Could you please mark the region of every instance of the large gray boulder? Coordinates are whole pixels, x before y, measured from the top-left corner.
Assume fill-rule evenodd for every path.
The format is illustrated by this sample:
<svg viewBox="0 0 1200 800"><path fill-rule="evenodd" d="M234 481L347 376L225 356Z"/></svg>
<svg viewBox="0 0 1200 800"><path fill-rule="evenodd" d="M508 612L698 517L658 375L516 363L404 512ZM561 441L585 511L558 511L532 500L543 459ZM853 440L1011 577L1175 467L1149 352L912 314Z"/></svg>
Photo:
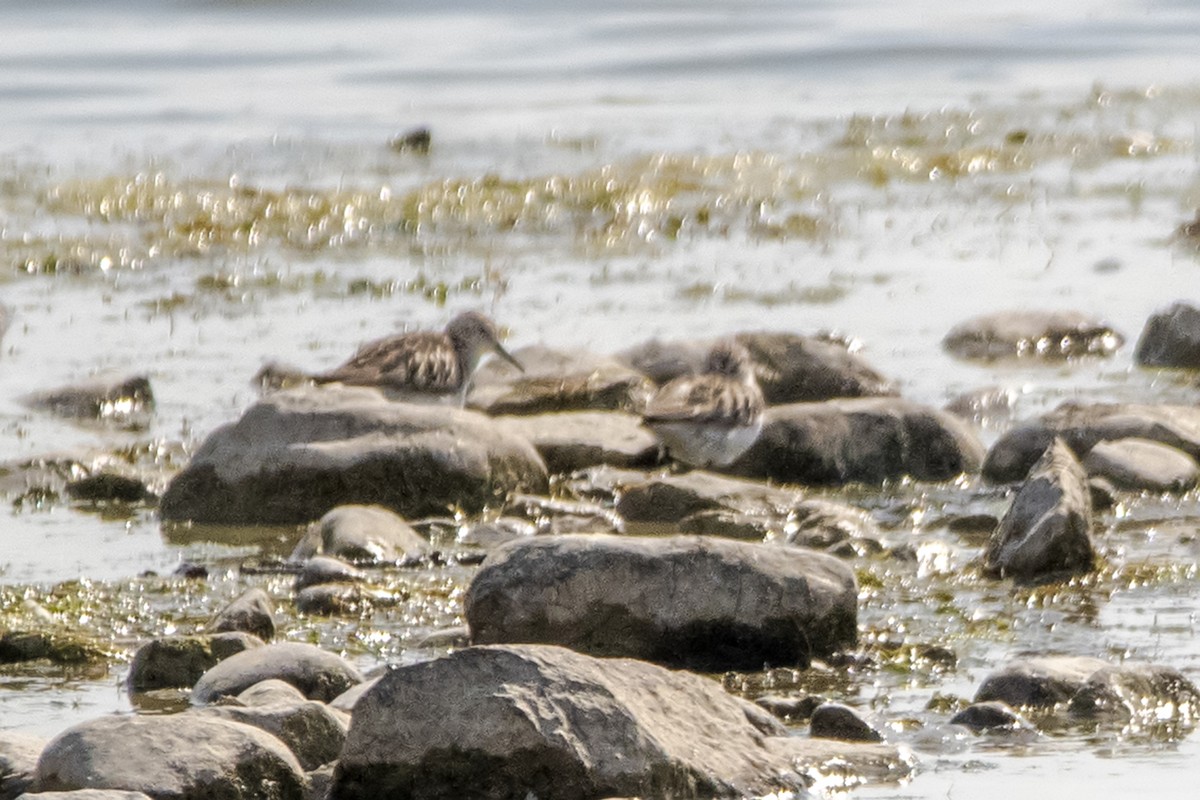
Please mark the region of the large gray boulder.
<svg viewBox="0 0 1200 800"><path fill-rule="evenodd" d="M984 554L984 572L992 576L1031 580L1042 576L1091 571L1096 556L1091 541L1092 525L1091 496L1083 470L1066 444L1056 438L1033 469L990 539Z"/></svg>
<svg viewBox="0 0 1200 800"><path fill-rule="evenodd" d="M497 421L504 429L531 442L541 455L551 473L568 473L602 464L624 467L651 466L659 461L661 446L657 437L641 424L640 417L624 412L582 411L532 415L498 417Z"/></svg>
<svg viewBox="0 0 1200 800"><path fill-rule="evenodd" d="M214 523L297 524L317 519L335 506L354 503L384 505L407 517L445 513L449 507L473 511L514 491L545 492L548 479L543 461L527 441L502 432L487 417L459 409L390 402L374 389L355 387L304 387L271 395L250 408L238 422L219 428L206 439L188 466L171 481L159 507L163 519Z"/></svg>
<svg viewBox="0 0 1200 800"><path fill-rule="evenodd" d="M873 484L908 476L920 480L941 481L978 470L984 455L984 448L967 424L950 413L896 398L867 398L776 406L767 410L765 425L756 443L730 467L730 472L747 477L812 485L838 485L853 482Z"/></svg>
<svg viewBox="0 0 1200 800"><path fill-rule="evenodd" d="M1145 325L1136 347L1135 358L1139 364L1149 366L1200 369L1200 308L1186 302L1177 302L1168 308L1152 315Z"/></svg>
<svg viewBox="0 0 1200 800"><path fill-rule="evenodd" d="M897 395L896 386L844 346L817 338L782 332L743 332L734 337L749 353L759 385L767 402L774 405L818 401L836 398ZM653 339L623 352L617 357L662 385L681 375L700 371L715 340L661 342Z"/></svg>
<svg viewBox="0 0 1200 800"><path fill-rule="evenodd" d="M512 365L497 359L484 363L475 374L467 399L468 406L493 415L518 415L589 410L613 410L640 413L655 388L647 377L614 358L581 351L561 351L542 346L529 346L513 352L526 371L520 372Z"/></svg>
<svg viewBox="0 0 1200 800"><path fill-rule="evenodd" d="M335 776L332 796L344 800L384 797L443 798L448 797L570 799L617 797L669 797L758 796L776 791L801 790L830 763L847 775L877 780L901 778L910 767L894 748L885 745L819 742L787 736L784 728L747 702L723 692L718 682L628 659L596 659L561 648L544 646L472 647L436 660L392 670L358 700Z"/></svg>
<svg viewBox="0 0 1200 800"><path fill-rule="evenodd" d="M199 705L210 703L223 696L237 695L259 682L274 678L282 680L298 688L307 698L327 702L363 680L358 671L341 657L312 645L295 642L280 642L245 651L222 661L205 673L193 687L192 702Z"/></svg>
<svg viewBox="0 0 1200 800"><path fill-rule="evenodd" d="M982 470L984 477L996 483L1021 481L1056 436L1065 441L1078 457L1083 459L1098 442L1134 438L1157 442L1178 449L1200 462L1200 406L1150 405L1114 403L1083 404L1067 402L1033 422L1009 430L995 442L987 454Z"/></svg>
<svg viewBox="0 0 1200 800"><path fill-rule="evenodd" d="M31 394L23 398L26 405L62 417L103 422L136 428L145 427L153 413L155 402L149 378L143 375L127 376L101 375L76 384Z"/></svg>
<svg viewBox="0 0 1200 800"><path fill-rule="evenodd" d="M281 741L262 730L238 723L191 714L157 716L107 716L81 723L60 734L47 745L38 762L36 784L39 790L114 789L143 792L153 797L177 800L253 800L303 800L306 782L301 767Z"/></svg>
<svg viewBox="0 0 1200 800"><path fill-rule="evenodd" d="M991 360L1020 357L1033 359L1056 360L1088 355L1109 356L1123 345L1123 337L1106 323L1079 312L1067 311L1036 311L1005 311L973 318L954 327L943 340L943 347L952 354L964 359Z"/></svg>
<svg viewBox="0 0 1200 800"><path fill-rule="evenodd" d="M853 571L834 557L801 548L780 547L707 537L687 536L636 538L599 534L552 536L507 543L490 553L468 588L464 610L474 643L554 643L597 655L618 655L704 670L759 669L765 664L806 666L813 656L828 655L856 641L857 589Z"/></svg>
<svg viewBox="0 0 1200 800"><path fill-rule="evenodd" d="M310 525L290 556L290 560L301 561L321 554L354 562L393 562L425 555L429 549L428 542L401 517L389 509L380 506L344 505L331 509L318 521Z"/></svg>

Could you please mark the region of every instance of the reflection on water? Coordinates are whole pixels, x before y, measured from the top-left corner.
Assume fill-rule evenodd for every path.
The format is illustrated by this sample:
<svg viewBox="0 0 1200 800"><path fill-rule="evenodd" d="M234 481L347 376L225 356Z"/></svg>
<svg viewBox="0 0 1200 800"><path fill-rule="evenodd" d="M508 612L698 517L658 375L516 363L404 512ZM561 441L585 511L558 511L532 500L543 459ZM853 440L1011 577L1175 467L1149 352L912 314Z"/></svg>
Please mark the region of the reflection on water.
<svg viewBox="0 0 1200 800"><path fill-rule="evenodd" d="M1200 67L1194 59L1200 9L1189 3L1003 0L978 6L923 2L452 2L58 2L0 8L6 46L0 61L0 299L14 314L0 351L0 486L11 509L0 526L0 622L36 600L64 627L89 627L118 649L151 635L194 628L250 579L266 587L288 615L289 577L236 574L244 554L285 555L293 531L161 530L151 507L100 508L43 491L36 461L86 472L118 460L163 480L210 430L235 418L256 396L250 378L271 358L314 370L338 364L362 342L407 327L439 328L459 308L485 308L512 331L509 345L558 344L611 352L651 337L680 338L747 329L832 331L861 343L863 356L917 401L938 404L980 389L1013 399L1017 417L1031 416L1066 399L1196 403L1194 376L1135 368L1128 345L1114 357L1057 364L955 362L938 344L954 323L1003 308L1070 308L1104 317L1132 343L1148 315L1198 286L1198 250L1174 233L1200 207ZM1050 591L1015 590L972 577L982 540L933 523L947 514L999 514L1007 500L983 486L908 487L855 497L919 557L913 564L863 559L861 628L878 670L803 675L804 682L896 721L889 735L927 753L913 783L855 795L983 798L1016 791L1146 789L1177 797L1199 753L1194 735L1170 744L1115 732L1058 731L1035 742L942 741L939 725L995 665L1028 650L1159 661L1200 677L1195 625L1198 499L1133 498L1102 520L1104 571ZM428 631L458 622L466 567L394 575L378 592L404 601L340 621L287 620L285 627L349 653L364 666L419 657L411 645ZM128 706L114 671L0 670L0 726L54 734L73 721ZM20 397L100 374L149 374L157 407L145 430L57 419L22 406ZM391 139L422 124L433 132L429 153L394 150ZM211 565L205 584L168 577L185 560ZM1013 421L1002 414L985 441Z"/></svg>

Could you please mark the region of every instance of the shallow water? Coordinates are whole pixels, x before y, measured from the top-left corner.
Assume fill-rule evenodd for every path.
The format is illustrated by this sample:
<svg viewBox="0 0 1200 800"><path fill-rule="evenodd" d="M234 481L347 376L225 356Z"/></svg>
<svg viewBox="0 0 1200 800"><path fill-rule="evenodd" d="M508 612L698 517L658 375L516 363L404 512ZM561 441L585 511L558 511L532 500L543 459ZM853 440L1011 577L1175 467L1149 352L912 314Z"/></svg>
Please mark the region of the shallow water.
<svg viewBox="0 0 1200 800"><path fill-rule="evenodd" d="M1131 347L1149 313L1200 288L1198 249L1173 234L1200 207L1200 66L1194 58L1200 11L1185 2L996 2L981 10L934 3L517 3L301 2L130 2L49 2L0 10L6 45L0 64L0 301L15 313L0 350L0 460L129 450L164 479L205 435L253 402L252 374L270 358L313 368L334 366L363 341L402 328L439 327L459 308L485 308L510 329L509 345L551 343L609 352L654 336L680 338L748 328L843 333L911 399L939 405L961 392L996 384L1016 392L1018 419L1072 398L1196 403L1195 377L1134 367ZM1102 519L1100 539L1111 565L1147 565L1143 581L1116 572L1050 599L960 576L980 546L926 525L944 509L999 512L1005 500L973 486L897 488L856 498L928 557L919 575L872 562L884 589L863 592L863 632L907 627L906 641L955 643L957 669L893 668L853 678L844 699L930 732L945 718L924 708L934 691L968 698L988 670L1025 650L1159 660L1198 680L1196 499L1135 498ZM0 526L0 576L5 614L27 596L78 595L102 608L127 600L119 616L59 605L60 620L85 627L102 618L115 647L196 623L240 587L236 564L260 548L163 531L151 510L108 516L52 500L40 504L6 486L13 509ZM977 741L930 748L910 728L893 732L921 754L922 772L904 788L858 789L855 796L986 797L1024 787L1043 793L1145 788L1180 797L1200 752L1194 734L1177 741L1061 733L1024 748ZM1109 320L1128 340L1114 358L1053 365L960 363L938 345L953 324L978 313L1026 307L1079 309ZM128 706L117 669L99 674L0 672L0 727L52 734L80 719ZM455 622L464 572L419 578L437 583L361 624L295 623L367 665L408 657L423 631ZM100 372L149 373L158 405L147 430L75 425L27 409L19 398ZM165 576L184 560L211 564L209 585L184 591ZM390 138L423 124L434 134L430 153L396 152ZM930 611L930 581L957 597L950 610ZM282 599L288 583L262 579Z"/></svg>

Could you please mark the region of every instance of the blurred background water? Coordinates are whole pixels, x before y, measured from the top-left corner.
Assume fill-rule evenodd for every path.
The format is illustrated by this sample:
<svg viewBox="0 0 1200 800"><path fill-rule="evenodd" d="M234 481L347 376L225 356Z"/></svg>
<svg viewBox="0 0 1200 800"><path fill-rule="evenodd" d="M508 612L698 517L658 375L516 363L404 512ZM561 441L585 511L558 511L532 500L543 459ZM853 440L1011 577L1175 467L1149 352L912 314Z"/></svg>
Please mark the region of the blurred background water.
<svg viewBox="0 0 1200 800"><path fill-rule="evenodd" d="M254 400L250 377L269 358L313 368L336 365L361 342L404 328L439 327L459 308L485 308L510 330L509 345L548 343L610 352L652 337L677 338L748 329L841 332L913 399L939 405L961 391L998 384L1018 394L1018 416L1029 416L1066 398L1195 403L1198 391L1188 377L1135 368L1127 345L1114 359L1057 366L962 364L941 351L940 338L966 316L1011 308L1074 308L1109 320L1132 342L1152 310L1200 293L1197 249L1174 233L1200 206L1200 7L1197 3L1000 0L983 4L865 0L806 2L535 2L48 0L0 5L0 301L15 313L0 350L0 461L136 447L183 453ZM170 541L150 512L116 520L54 504L17 508L0 522L0 584L41 586L75 578L114 582L222 551L220 545ZM891 797L1001 796L1017 789L1068 796L1120 789L1181 796L1200 753L1192 740L1118 754L1087 747L937 766ZM26 408L22 396L101 373L148 373L159 404L147 430L72 425ZM1104 611L1133 648L1158 649L1196 678L1195 584L1111 604ZM24 726L34 708L47 730L113 702L111 685L85 681L73 690L33 683L57 710L7 703ZM394 146L393 138L421 126L432 132L428 154ZM1183 621L1151 643L1140 622L1145 613Z"/></svg>

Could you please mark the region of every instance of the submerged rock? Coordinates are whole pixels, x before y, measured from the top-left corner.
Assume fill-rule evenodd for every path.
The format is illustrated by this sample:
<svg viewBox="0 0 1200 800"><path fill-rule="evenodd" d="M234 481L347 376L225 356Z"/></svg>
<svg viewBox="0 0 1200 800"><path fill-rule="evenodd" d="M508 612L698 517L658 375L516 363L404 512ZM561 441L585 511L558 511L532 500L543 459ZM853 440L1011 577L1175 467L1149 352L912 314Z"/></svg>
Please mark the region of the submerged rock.
<svg viewBox="0 0 1200 800"><path fill-rule="evenodd" d="M503 429L529 440L539 452L551 473L570 473L596 465L607 464L619 467L646 467L659 463L660 445L656 436L642 425L639 417L623 412L588 412L567 412L496 418Z"/></svg>
<svg viewBox="0 0 1200 800"><path fill-rule="evenodd" d="M1088 474L1105 478L1118 488L1136 491L1171 492L1182 492L1194 487L1200 479L1200 465L1189 455L1173 447L1145 439L1129 438L1096 443L1081 462Z"/></svg>
<svg viewBox="0 0 1200 800"><path fill-rule="evenodd" d="M1092 569L1095 557L1091 540L1092 524L1091 496L1083 469L1065 444L1056 438L1033 469L988 543L984 556L984 573L997 577L1010 577L1026 580L1053 574L1086 572Z"/></svg>
<svg viewBox="0 0 1200 800"><path fill-rule="evenodd" d="M757 380L767 402L772 405L818 401L841 397L862 397L896 395L895 385L843 346L816 338L787 333L744 332L733 338L749 352ZM663 342L653 340L618 354L618 358L662 385L679 376L700 371L715 340L684 342Z"/></svg>
<svg viewBox="0 0 1200 800"><path fill-rule="evenodd" d="M353 562L394 562L427 554L430 546L404 519L389 509L379 506L357 505L343 505L331 509L318 521L310 525L290 556L290 560L301 561L319 555L329 556Z"/></svg>
<svg viewBox="0 0 1200 800"><path fill-rule="evenodd" d="M950 724L965 726L976 734L999 731L1033 731L1034 727L1007 703L997 700L974 703L958 712L950 720Z"/></svg>
<svg viewBox="0 0 1200 800"><path fill-rule="evenodd" d="M296 687L308 698L327 702L363 680L356 669L339 656L308 644L293 642L282 642L242 652L224 660L206 672L192 688L192 703L199 705L210 703L224 696L239 694L255 684L273 678L282 680Z"/></svg>
<svg viewBox="0 0 1200 800"><path fill-rule="evenodd" d="M494 360L484 364L477 372L467 398L467 405L492 415L523 415L586 410L610 410L640 413L653 390L653 385L647 377L610 357L579 351L567 352L541 346L520 348L514 354L526 371L522 373L510 364Z"/></svg>
<svg viewBox="0 0 1200 800"><path fill-rule="evenodd" d="M1200 307L1184 302L1177 302L1168 308L1152 315L1145 325L1136 347L1135 358L1138 363L1146 366L1200 369Z"/></svg>
<svg viewBox="0 0 1200 800"><path fill-rule="evenodd" d="M546 492L547 478L544 464L528 441L504 433L483 415L457 409L390 402L372 389L344 387L302 388L276 394L257 403L236 423L222 427L207 438L188 466L170 482L159 509L163 519L213 523L294 524L320 518L330 509L343 504L380 504L408 517L444 513L449 507L475 511L513 491Z"/></svg>
<svg viewBox="0 0 1200 800"><path fill-rule="evenodd" d="M149 379L143 375L136 376L101 377L79 384L36 393L23 398L27 405L66 418L97 421L140 427L147 425L154 409L154 398Z"/></svg>
<svg viewBox="0 0 1200 800"><path fill-rule="evenodd" d="M361 570L342 560L325 556L316 556L305 561L296 579L294 587L297 591L322 584L339 583L347 584L360 582L366 580L366 574Z"/></svg>
<svg viewBox="0 0 1200 800"><path fill-rule="evenodd" d="M753 706L724 692L717 682L627 659L597 659L551 645L472 647L439 659L392 670L356 702L348 739L335 772L333 796L346 800L392 796L459 797L536 797L546 800L574 798L748 796L806 788L811 773L834 761L853 775L900 777L908 768L895 749L883 745L831 744L788 737L783 726L765 720Z"/></svg>
<svg viewBox="0 0 1200 800"><path fill-rule="evenodd" d="M868 398L780 406L768 409L766 421L757 442L730 468L733 473L747 477L813 485L838 485L854 482L877 484L890 479L909 477L919 480L941 481L977 471L985 453L982 445L966 423L949 413L896 398Z"/></svg>
<svg viewBox="0 0 1200 800"><path fill-rule="evenodd" d="M952 354L964 359L988 361L1015 357L1057 360L1087 355L1110 356L1123 345L1123 337L1108 324L1078 312L1066 311L1007 311L981 316L964 322L952 329L943 340L943 347Z"/></svg>
<svg viewBox="0 0 1200 800"><path fill-rule="evenodd" d="M242 800L303 800L305 783L303 772L293 755L279 739L259 729L229 721L186 713L160 716L105 716L73 726L48 743L38 762L36 784L39 790L114 789L143 792L154 797L178 800Z"/></svg>
<svg viewBox="0 0 1200 800"><path fill-rule="evenodd" d="M857 588L853 572L836 558L809 550L690 536L636 538L597 534L546 537L504 544L489 555L467 589L464 612L475 644L523 642L559 644L597 655L620 655L705 670L758 669L765 664L806 666L813 656L827 655L856 641Z"/></svg>
<svg viewBox="0 0 1200 800"><path fill-rule="evenodd" d="M1134 438L1157 442L1178 449L1200 462L1200 408L1190 406L1107 403L1083 404L1067 402L1033 422L1013 429L1000 437L988 452L983 467L983 476L994 482L1001 483L1022 480L1055 437L1061 438L1080 457L1085 457L1098 442Z"/></svg>

